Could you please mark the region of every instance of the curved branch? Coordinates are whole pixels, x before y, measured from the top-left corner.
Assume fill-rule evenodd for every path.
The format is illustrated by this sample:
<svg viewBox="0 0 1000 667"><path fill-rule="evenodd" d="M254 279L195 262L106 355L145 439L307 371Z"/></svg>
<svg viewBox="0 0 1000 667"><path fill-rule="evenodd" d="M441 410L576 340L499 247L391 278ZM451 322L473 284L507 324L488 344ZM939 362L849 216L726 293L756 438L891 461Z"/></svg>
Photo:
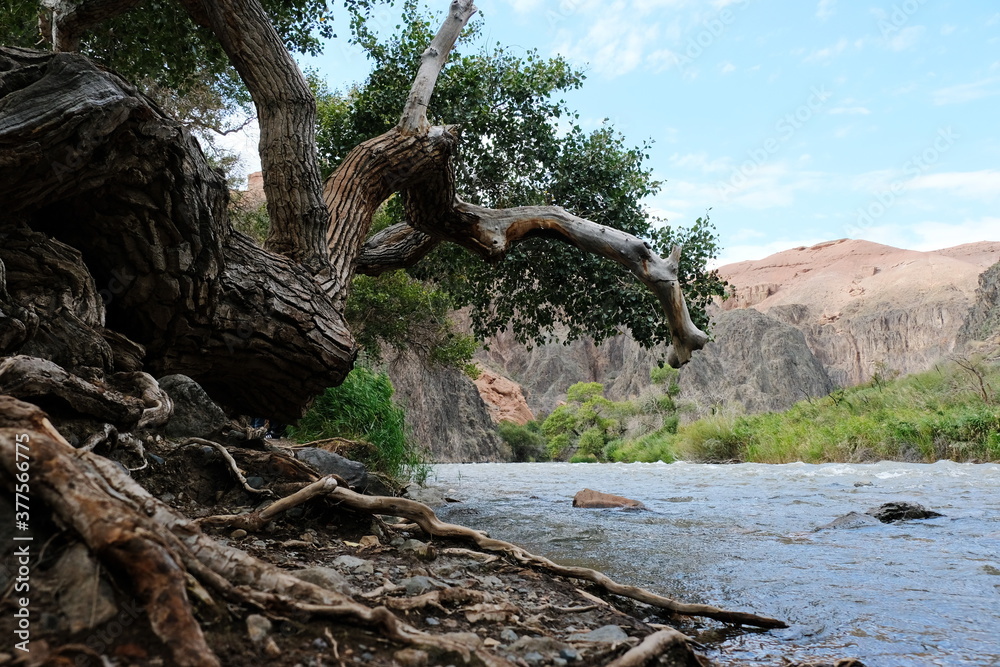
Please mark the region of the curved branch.
<svg viewBox="0 0 1000 667"><path fill-rule="evenodd" d="M356 272L365 275L376 276L391 270L409 268L417 263L440 243L441 239L416 230L406 223L399 223L384 229L373 235L366 241L356 262Z"/></svg>
<svg viewBox="0 0 1000 667"><path fill-rule="evenodd" d="M325 236L329 223L329 214L321 198L322 186L316 153L315 132L316 107L315 100L301 71L286 48L259 0L180 0L191 18L212 30L250 92L256 108L261 132L259 150L264 176L264 186L271 225L266 245L269 250L289 257L316 273L327 270L328 258Z"/></svg>

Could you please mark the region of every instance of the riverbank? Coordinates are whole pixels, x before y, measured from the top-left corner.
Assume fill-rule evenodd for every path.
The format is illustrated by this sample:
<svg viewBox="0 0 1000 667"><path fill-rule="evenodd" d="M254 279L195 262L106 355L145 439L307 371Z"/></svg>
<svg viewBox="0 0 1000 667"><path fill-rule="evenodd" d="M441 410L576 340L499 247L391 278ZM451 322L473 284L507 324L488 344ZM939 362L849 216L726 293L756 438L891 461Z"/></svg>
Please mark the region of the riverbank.
<svg viewBox="0 0 1000 667"><path fill-rule="evenodd" d="M359 664L392 667L471 664L500 666L644 664L661 653L670 665L705 665L685 636L707 641L725 625L616 595L584 578L554 575L557 570L515 548L484 548L481 541L442 536L442 531L456 536L462 528L422 530L419 514L427 509L409 501L385 500L385 511L372 513L321 497L291 508L268 521L251 526L253 514L272 502L252 488L291 489L313 474L270 442L257 441L229 451L231 462L215 447L159 441L144 454L150 464L132 475L151 495L142 503L148 512L170 511L190 521L227 515L228 527L215 520L203 524L203 531L234 559L242 552L257 560L240 565L266 574L252 586L271 586L278 571L344 599L339 605L288 606L273 595L253 596L246 583L230 590L221 581L207 588L188 576L187 593L208 643L223 665L265 664L286 667ZM121 573L108 571L84 549L72 532L39 520L33 524L36 559L31 565L31 653L0 647L0 664L158 667L171 664L171 651L150 632L149 606L138 603L142 593L122 586ZM12 575L16 568L5 571L0 631L13 637ZM233 477L233 465L246 474L247 487ZM653 640L660 643L644 658L641 649ZM357 609L372 610L362 619Z"/></svg>
<svg viewBox="0 0 1000 667"><path fill-rule="evenodd" d="M884 369L867 385L837 390L828 396L801 401L785 412L745 416L731 406L718 406L710 416L685 423L684 415L691 409L675 384L665 383L661 393L630 401L612 402L600 396L600 384L576 384L567 402L541 423L517 427L502 424L501 433L524 460L542 460L546 457L577 462L652 462L659 461L791 463L904 461L930 463L941 459L962 462L1000 462L1000 364L978 360L958 359L941 363L930 371L898 378Z"/></svg>

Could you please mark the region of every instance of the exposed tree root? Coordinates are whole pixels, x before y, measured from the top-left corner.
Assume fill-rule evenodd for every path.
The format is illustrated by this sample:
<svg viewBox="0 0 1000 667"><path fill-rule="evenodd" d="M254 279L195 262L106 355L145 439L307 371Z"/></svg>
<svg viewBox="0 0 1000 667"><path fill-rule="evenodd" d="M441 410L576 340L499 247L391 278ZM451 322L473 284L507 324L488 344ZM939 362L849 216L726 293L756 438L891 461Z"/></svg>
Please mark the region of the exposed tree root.
<svg viewBox="0 0 1000 667"><path fill-rule="evenodd" d="M690 647L691 639L679 631L672 629L663 629L649 635L637 646L633 648L615 660L607 664L606 667L640 667L647 664L668 651L675 649L686 651L689 662L696 664L706 665Z"/></svg>
<svg viewBox="0 0 1000 667"><path fill-rule="evenodd" d="M429 535L469 539L481 548L489 551L505 553L524 565L534 566L558 575L592 582L610 593L633 599L677 614L704 617L728 623L766 628L784 628L788 625L780 620L743 612L728 611L708 605L682 603L653 593L637 587L620 584L600 572L588 568L558 565L550 560L530 553L516 545L488 537L481 532L465 527L440 521L430 508L416 501L400 498L364 496L339 486L330 495L333 500L340 501L348 507L373 513L393 515L413 520Z"/></svg>
<svg viewBox="0 0 1000 667"><path fill-rule="evenodd" d="M30 443L32 487L41 501L51 508L58 519L73 529L110 570L124 572L148 613L152 629L171 651L174 663L183 667L218 667L220 663L207 644L187 596L185 570L230 601L252 605L271 612L291 612L330 617L379 629L385 637L403 644L474 657L486 666L499 667L511 665L481 648L447 636L430 635L414 629L383 607L369 608L344 595L301 580L242 551L221 544L201 532L196 523L176 514L171 508L148 493L113 462L89 452L76 451L62 438L38 407L0 395L0 452L9 477L16 478L17 444L27 433Z"/></svg>
<svg viewBox="0 0 1000 667"><path fill-rule="evenodd" d="M440 521L431 508L419 502L400 498L361 495L337 484L335 480L326 477L279 501L259 512L243 515L218 516L203 518L200 523L210 525L222 525L258 530L277 514L318 496L325 495L351 508L375 514L384 514L410 519L429 535L470 539L480 548L509 555L522 564L534 566L558 575L589 581L598 585L610 593L629 598L664 609L676 614L705 617L728 623L766 628L782 628L787 626L783 621L744 612L729 611L708 605L682 603L637 587L618 583L602 573L588 568L559 565L548 559L530 553L514 544L488 537L484 533L465 527Z"/></svg>

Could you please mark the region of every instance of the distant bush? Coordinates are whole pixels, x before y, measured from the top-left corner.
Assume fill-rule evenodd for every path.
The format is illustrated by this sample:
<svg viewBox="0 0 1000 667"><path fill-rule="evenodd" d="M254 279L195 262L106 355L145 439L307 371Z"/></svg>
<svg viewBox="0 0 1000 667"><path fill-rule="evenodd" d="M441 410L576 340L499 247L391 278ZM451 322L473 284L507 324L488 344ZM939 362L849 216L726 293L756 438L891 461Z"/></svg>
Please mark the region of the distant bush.
<svg viewBox="0 0 1000 667"><path fill-rule="evenodd" d="M498 423L498 431L500 436L512 449L514 461L519 462L530 462L547 460L546 440L542 433L539 422L531 421L524 425L519 425L508 421Z"/></svg>
<svg viewBox="0 0 1000 667"><path fill-rule="evenodd" d="M362 461L370 471L384 474L399 482L426 477L427 467L424 456L407 436L404 411L392 401L394 389L387 375L364 367L355 367L340 386L329 388L317 398L311 408L291 430L291 436L299 442L304 442L337 437L368 442L374 447Z"/></svg>

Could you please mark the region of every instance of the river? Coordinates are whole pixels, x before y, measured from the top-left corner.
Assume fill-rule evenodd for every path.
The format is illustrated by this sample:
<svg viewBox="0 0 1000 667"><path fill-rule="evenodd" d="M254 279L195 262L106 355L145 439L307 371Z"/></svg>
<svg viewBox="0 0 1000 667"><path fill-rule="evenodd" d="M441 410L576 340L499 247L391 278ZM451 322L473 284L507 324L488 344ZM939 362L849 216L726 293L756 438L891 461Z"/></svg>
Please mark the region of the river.
<svg viewBox="0 0 1000 667"><path fill-rule="evenodd" d="M782 618L790 628L761 633L737 633L713 643L708 656L722 664L779 665L783 656L795 660L856 657L870 667L1000 665L1000 464L911 464L884 462L875 464L565 464L441 464L434 466L429 483L444 486L464 501L439 509L443 519L483 530L560 562L600 569L617 580L680 599ZM861 512L889 501L913 501L946 515L935 519L843 529L813 530L851 511ZM573 509L572 496L584 487L641 500L651 511Z"/></svg>

